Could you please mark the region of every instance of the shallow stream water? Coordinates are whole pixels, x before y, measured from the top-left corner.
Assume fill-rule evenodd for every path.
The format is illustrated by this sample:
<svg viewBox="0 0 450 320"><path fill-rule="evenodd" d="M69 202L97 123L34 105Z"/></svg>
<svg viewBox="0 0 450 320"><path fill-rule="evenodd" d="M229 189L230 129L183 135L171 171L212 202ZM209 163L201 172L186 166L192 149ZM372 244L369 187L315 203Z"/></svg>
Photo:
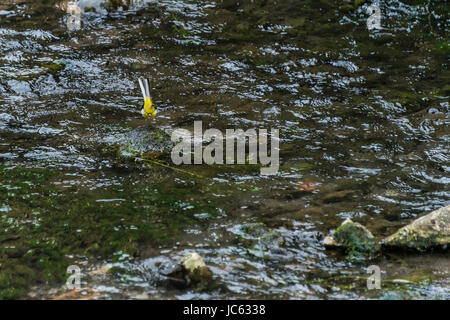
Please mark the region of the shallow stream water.
<svg viewBox="0 0 450 320"><path fill-rule="evenodd" d="M449 3L444 1L380 1L381 30L367 30L367 1L307 0L255 1L144 1L80 14L80 28L72 27L65 1L9 0L0 2L0 298L47 298L63 294L67 266L75 264L82 268L82 296L89 298L177 298L364 299L371 298L450 299L450 258L448 252L416 253L388 252L377 260L358 264L348 262L341 253L325 250L322 238L348 217L367 226L379 241L420 215L450 203L449 118ZM251 128L280 129L280 167L277 175L265 176L252 165L186 165L179 167L187 173L156 165L146 170L102 152L105 139L150 124L169 133L178 128L193 130L194 122L202 120L204 129ZM206 290L178 289L166 286L158 271L166 264L196 250L213 272L214 285ZM239 240L239 226L258 221L283 235L284 246L259 254ZM159 113L154 120L143 119L140 113L142 99L137 78L151 77L151 94ZM374 264L382 269L382 290L367 290L367 266ZM114 267L108 272L93 272L108 264Z"/></svg>

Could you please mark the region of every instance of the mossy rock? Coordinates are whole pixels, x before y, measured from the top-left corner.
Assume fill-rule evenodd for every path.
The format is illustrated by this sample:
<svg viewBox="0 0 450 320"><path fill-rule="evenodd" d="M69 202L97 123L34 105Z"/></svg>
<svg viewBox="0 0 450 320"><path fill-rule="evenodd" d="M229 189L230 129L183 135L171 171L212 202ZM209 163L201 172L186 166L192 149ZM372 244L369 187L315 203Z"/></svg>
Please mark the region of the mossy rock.
<svg viewBox="0 0 450 320"><path fill-rule="evenodd" d="M264 258L269 258L269 254L272 249L278 248L283 246L285 242L284 238L280 232L276 230L272 230L268 228L262 223L247 223L240 226L239 231L238 237L238 241L242 244L247 248L249 253L257 257Z"/></svg>
<svg viewBox="0 0 450 320"><path fill-rule="evenodd" d="M171 136L163 130L161 129L150 126L143 126L122 134L111 136L105 139L107 146L103 149L103 153L111 153L119 160L129 159L133 160L140 159L157 159L170 156L170 152L175 144L171 140Z"/></svg>
<svg viewBox="0 0 450 320"><path fill-rule="evenodd" d="M337 229L332 237L326 237L328 245L330 247L330 239L333 239L335 246L344 248L347 253L347 259L353 262L368 260L376 258L380 253L380 247L372 233L364 226L349 219L346 219Z"/></svg>
<svg viewBox="0 0 450 320"><path fill-rule="evenodd" d="M396 233L388 237L382 242L383 246L393 248L404 248L417 250L422 252L436 247L441 248L448 249L450 244L450 205L448 205L432 212L415 220L411 223L397 231Z"/></svg>

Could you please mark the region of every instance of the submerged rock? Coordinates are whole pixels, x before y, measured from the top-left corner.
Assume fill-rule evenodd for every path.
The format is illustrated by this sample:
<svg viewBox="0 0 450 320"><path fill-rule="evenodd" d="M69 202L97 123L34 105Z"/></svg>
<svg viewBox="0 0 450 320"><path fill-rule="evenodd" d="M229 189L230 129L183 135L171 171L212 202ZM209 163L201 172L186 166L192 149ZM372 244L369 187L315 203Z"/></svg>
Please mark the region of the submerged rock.
<svg viewBox="0 0 450 320"><path fill-rule="evenodd" d="M211 280L212 274L206 265L202 258L198 253L194 252L186 255L181 259L180 263L186 272L189 278L192 282L197 283Z"/></svg>
<svg viewBox="0 0 450 320"><path fill-rule="evenodd" d="M375 238L369 230L359 223L354 222L350 219L346 219L336 230L332 236L329 236L324 239L324 245L328 247L341 247L348 253L347 259L354 262L373 259L380 254L380 247Z"/></svg>
<svg viewBox="0 0 450 320"><path fill-rule="evenodd" d="M266 233L267 233L267 229L263 223L247 223L240 226L239 231L246 235L247 235L253 238L258 238L262 236Z"/></svg>
<svg viewBox="0 0 450 320"><path fill-rule="evenodd" d="M263 223L247 223L240 226L238 233L238 241L248 248L250 254L258 257L265 258L269 258L271 253L277 251L284 244L285 240L279 231L275 230L271 230L266 227Z"/></svg>
<svg viewBox="0 0 450 320"><path fill-rule="evenodd" d="M323 202L326 203L332 203L339 202L351 199L352 196L356 194L356 191L352 190L344 190L342 191L338 191L327 194L323 199Z"/></svg>
<svg viewBox="0 0 450 320"><path fill-rule="evenodd" d="M445 249L449 249L450 239L450 205L448 205L432 212L415 220L406 226L400 229L394 234L388 237L382 242L383 246L388 247L406 248L420 251L424 251L433 248L440 247Z"/></svg>
<svg viewBox="0 0 450 320"><path fill-rule="evenodd" d="M197 289L202 289L208 287L212 279L212 273L198 253L194 252L186 255L181 259L179 263L172 263L166 264L160 269L159 273L164 276L165 276L169 283L179 289L184 289L189 287L193 287Z"/></svg>
<svg viewBox="0 0 450 320"><path fill-rule="evenodd" d="M170 262L171 263L164 264L159 271L159 272L169 284L179 289L184 289L188 287L188 282L189 280L186 275L185 271L182 266L178 263Z"/></svg>
<svg viewBox="0 0 450 320"><path fill-rule="evenodd" d="M327 247L331 248L336 247L340 247L340 246L334 238L330 236L326 236L323 241L323 244Z"/></svg>
<svg viewBox="0 0 450 320"><path fill-rule="evenodd" d="M163 130L152 126L142 126L128 132L108 137L103 141L108 145L103 149L103 153L113 153L113 155L120 159L143 159L141 160L160 158L164 155L169 155L171 150L174 145L171 140L171 136Z"/></svg>
<svg viewBox="0 0 450 320"><path fill-rule="evenodd" d="M24 82L34 80L39 78L45 75L53 75L65 68L66 64L65 60L56 57L46 56L41 57L34 59L34 65L31 67L26 67L18 65L0 70L0 78L9 82L13 81L17 81ZM13 87L12 90L16 91Z"/></svg>

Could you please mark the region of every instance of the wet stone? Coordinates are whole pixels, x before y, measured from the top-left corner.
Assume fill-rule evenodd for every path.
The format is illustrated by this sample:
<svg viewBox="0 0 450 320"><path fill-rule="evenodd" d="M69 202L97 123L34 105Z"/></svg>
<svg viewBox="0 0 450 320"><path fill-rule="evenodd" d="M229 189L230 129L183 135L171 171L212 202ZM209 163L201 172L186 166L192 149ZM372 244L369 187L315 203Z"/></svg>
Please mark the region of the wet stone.
<svg viewBox="0 0 450 320"><path fill-rule="evenodd" d="M199 254L194 252L186 255L181 259L180 263L186 272L190 280L195 283L206 282L210 280L212 276L212 274Z"/></svg>
<svg viewBox="0 0 450 320"><path fill-rule="evenodd" d="M185 255L180 261L179 263L171 262L165 264L160 267L159 273L163 276L170 286L173 286L179 289L193 288L201 290L208 287L212 279L212 273L198 253L194 252Z"/></svg>
<svg viewBox="0 0 450 320"><path fill-rule="evenodd" d="M138 158L147 159L158 158L164 155L170 155L170 151L174 145L169 134L163 130L152 126L143 126L130 131L126 133L116 135L108 137L104 140L108 146L102 150L105 153L110 153L112 150L118 158L130 158L134 159Z"/></svg>
<svg viewBox="0 0 450 320"><path fill-rule="evenodd" d="M279 248L283 246L285 242L284 238L280 232L276 230L272 230L268 228L262 223L247 223L240 226L238 233L238 241L247 248L249 253L257 257L263 258L267 259L272 257L271 252L275 254L280 251Z"/></svg>
<svg viewBox="0 0 450 320"><path fill-rule="evenodd" d="M336 230L333 235L325 238L323 243L327 247L341 247L346 251L348 260L355 262L373 259L377 257L380 253L380 247L375 238L369 230L361 224L354 222L350 219L346 219Z"/></svg>
<svg viewBox="0 0 450 320"><path fill-rule="evenodd" d="M170 263L163 264L160 269L159 271L160 275L162 275L168 283L168 284L180 289L186 288L188 284L188 278L187 280L185 271L181 265L181 264L173 262L168 262Z"/></svg>
<svg viewBox="0 0 450 320"><path fill-rule="evenodd" d="M350 199L356 192L352 190L343 190L345 191L341 191L333 192L328 194L323 198L323 202L326 203L332 203L344 201Z"/></svg>
<svg viewBox="0 0 450 320"><path fill-rule="evenodd" d="M325 246L326 247L332 248L333 247L340 247L340 246L334 238L330 236L326 236L323 241L323 243Z"/></svg>
<svg viewBox="0 0 450 320"><path fill-rule="evenodd" d="M446 249L450 248L450 205L448 205L432 212L415 220L411 223L397 231L396 233L386 238L383 242L383 247L395 248L414 249L412 250L425 251L434 248L441 248Z"/></svg>

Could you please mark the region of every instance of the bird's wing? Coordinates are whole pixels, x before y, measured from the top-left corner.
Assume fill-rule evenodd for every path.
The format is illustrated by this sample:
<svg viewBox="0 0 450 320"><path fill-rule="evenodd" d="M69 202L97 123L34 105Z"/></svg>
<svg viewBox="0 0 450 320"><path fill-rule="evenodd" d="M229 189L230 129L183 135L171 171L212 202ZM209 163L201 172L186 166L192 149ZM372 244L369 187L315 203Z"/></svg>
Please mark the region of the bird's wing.
<svg viewBox="0 0 450 320"><path fill-rule="evenodd" d="M147 77L145 80L144 78L144 81L146 92L147 97L151 98L150 97L150 89L149 91L150 85L150 81Z"/></svg>
<svg viewBox="0 0 450 320"><path fill-rule="evenodd" d="M145 78L144 80L141 78L138 79L139 83L143 96L144 100L146 99L146 87L144 86Z"/></svg>

